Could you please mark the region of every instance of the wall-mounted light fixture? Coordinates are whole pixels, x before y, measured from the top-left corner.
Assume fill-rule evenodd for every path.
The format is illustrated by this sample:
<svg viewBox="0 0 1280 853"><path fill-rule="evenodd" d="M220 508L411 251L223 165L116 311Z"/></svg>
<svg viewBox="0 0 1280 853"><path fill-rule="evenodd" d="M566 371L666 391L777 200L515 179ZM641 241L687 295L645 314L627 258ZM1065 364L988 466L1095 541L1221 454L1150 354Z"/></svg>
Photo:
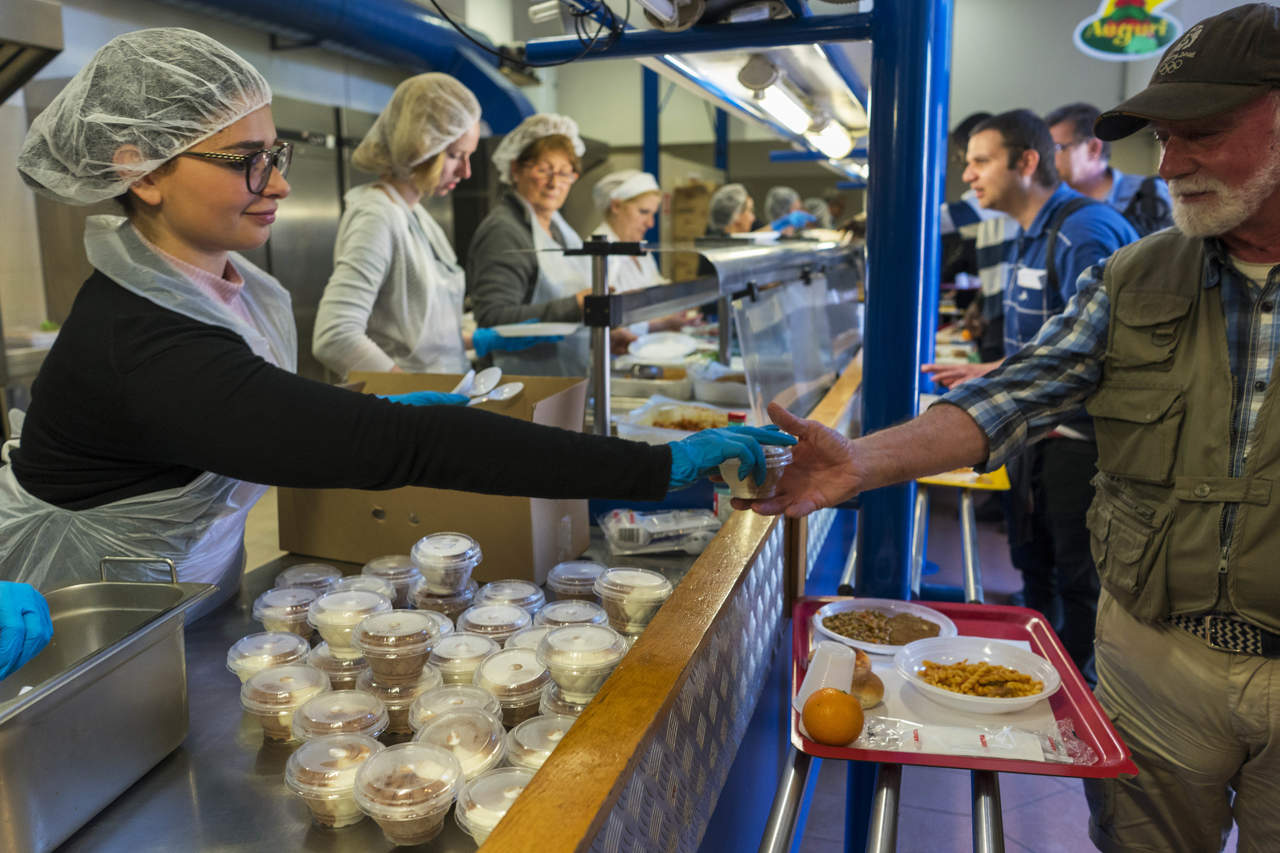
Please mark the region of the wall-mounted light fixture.
<svg viewBox="0 0 1280 853"><path fill-rule="evenodd" d="M848 156L853 147L853 140L849 132L835 119L828 118L825 122L814 126L814 129L805 133L806 140L829 158L838 160Z"/></svg>
<svg viewBox="0 0 1280 853"><path fill-rule="evenodd" d="M790 86L777 67L761 54L752 54L738 74L738 80L744 87L753 91L755 105L768 116L796 134L804 134L812 123L812 116L809 110Z"/></svg>

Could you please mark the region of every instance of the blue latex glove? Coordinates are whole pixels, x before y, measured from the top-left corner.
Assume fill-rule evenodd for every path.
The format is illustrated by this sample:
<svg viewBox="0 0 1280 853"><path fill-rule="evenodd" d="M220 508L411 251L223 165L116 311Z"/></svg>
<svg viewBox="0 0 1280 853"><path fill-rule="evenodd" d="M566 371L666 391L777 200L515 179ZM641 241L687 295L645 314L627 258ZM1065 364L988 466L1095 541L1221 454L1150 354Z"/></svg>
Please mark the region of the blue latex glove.
<svg viewBox="0 0 1280 853"><path fill-rule="evenodd" d="M766 477L765 457L760 444L793 445L798 442L795 437L783 432L777 426L755 427L736 425L723 428L704 430L682 440L669 443L672 459L668 490L672 491L687 487L718 468L721 462L733 458L740 458L739 478L744 479L752 472L757 483L763 483Z"/></svg>
<svg viewBox="0 0 1280 853"><path fill-rule="evenodd" d="M5 678L35 656L52 639L53 629L47 602L34 587L24 583L0 582L0 679Z"/></svg>
<svg viewBox="0 0 1280 853"><path fill-rule="evenodd" d="M506 337L499 334L493 328L477 328L473 334L472 345L478 356L482 358L494 351L514 352L527 349L539 344L560 342L564 336L516 337ZM533 323L539 321L532 319L523 323Z"/></svg>
<svg viewBox="0 0 1280 853"><path fill-rule="evenodd" d="M789 227L794 229L799 230L817 221L815 216L803 210L795 210L777 219L770 223L770 227L775 231L780 232Z"/></svg>
<svg viewBox="0 0 1280 853"><path fill-rule="evenodd" d="M450 405L466 405L470 400L466 395L431 391L418 391L395 395L376 395L391 402L413 406Z"/></svg>

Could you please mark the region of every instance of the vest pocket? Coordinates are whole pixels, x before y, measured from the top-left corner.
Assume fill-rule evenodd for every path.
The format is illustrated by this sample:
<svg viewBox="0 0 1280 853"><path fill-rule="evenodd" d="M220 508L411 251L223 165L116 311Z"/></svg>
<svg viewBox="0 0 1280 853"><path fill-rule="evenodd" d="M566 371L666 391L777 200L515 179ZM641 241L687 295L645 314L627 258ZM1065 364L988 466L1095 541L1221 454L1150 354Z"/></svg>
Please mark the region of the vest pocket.
<svg viewBox="0 0 1280 853"><path fill-rule="evenodd" d="M1092 480L1097 492L1086 516L1092 554L1102 586L1134 617L1146 621L1152 621L1166 617L1169 609L1166 582L1166 553L1165 540L1172 515L1166 506L1149 504L1130 494L1124 486L1105 474L1100 473Z"/></svg>
<svg viewBox="0 0 1280 853"><path fill-rule="evenodd" d="M1093 417L1099 453L1098 470L1115 476L1164 485L1170 484L1178 439L1185 409L1185 402L1180 389L1143 386L1128 387L1115 383L1105 383L1094 395L1085 400L1085 409Z"/></svg>
<svg viewBox="0 0 1280 853"><path fill-rule="evenodd" d="M1166 370L1172 366L1172 357L1179 339L1179 325L1191 308L1191 298L1179 294L1134 290L1126 288L1119 295L1114 315L1115 323L1106 355L1107 360L1116 368L1153 367Z"/></svg>

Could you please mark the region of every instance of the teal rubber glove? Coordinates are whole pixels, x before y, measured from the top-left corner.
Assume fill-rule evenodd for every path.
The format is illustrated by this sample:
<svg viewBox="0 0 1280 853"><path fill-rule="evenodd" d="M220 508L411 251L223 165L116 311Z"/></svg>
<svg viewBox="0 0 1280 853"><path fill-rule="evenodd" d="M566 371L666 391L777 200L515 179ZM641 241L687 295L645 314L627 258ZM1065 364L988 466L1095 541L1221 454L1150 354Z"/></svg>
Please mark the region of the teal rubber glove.
<svg viewBox="0 0 1280 853"><path fill-rule="evenodd" d="M815 216L803 210L797 210L789 213L777 219L770 223L770 227L775 231L780 232L789 227L799 230L817 221Z"/></svg>
<svg viewBox="0 0 1280 853"><path fill-rule="evenodd" d="M672 491L685 488L717 469L721 462L733 458L740 459L739 478L744 479L753 473L757 483L763 483L766 476L765 459L761 444L794 445L798 440L775 426L753 427L736 425L727 427L700 431L685 439L669 443L672 459L668 490Z"/></svg>
<svg viewBox="0 0 1280 853"><path fill-rule="evenodd" d="M4 678L22 666L46 646L54 633L47 602L34 587L24 583L0 582L0 679Z"/></svg>
<svg viewBox="0 0 1280 853"><path fill-rule="evenodd" d="M418 391L395 395L376 395L391 402L413 406L452 405L466 405L470 399L466 395L431 391Z"/></svg>
<svg viewBox="0 0 1280 853"><path fill-rule="evenodd" d="M554 343L561 341L564 336L514 337L508 337L498 334L493 328L477 328L473 334L472 345L478 356L482 358L494 351L513 352L527 349L539 344ZM524 322L538 322L532 319Z"/></svg>

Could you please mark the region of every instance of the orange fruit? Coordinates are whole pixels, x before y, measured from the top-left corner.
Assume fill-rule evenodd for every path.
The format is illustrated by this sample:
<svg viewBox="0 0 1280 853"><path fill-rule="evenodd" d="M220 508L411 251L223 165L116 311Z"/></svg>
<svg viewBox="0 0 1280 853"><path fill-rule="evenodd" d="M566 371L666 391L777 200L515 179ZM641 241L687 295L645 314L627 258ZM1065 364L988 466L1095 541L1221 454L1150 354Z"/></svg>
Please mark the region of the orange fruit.
<svg viewBox="0 0 1280 853"><path fill-rule="evenodd" d="M856 739L863 727L863 713L859 701L850 694L835 688L825 687L814 692L805 702L802 712L802 722L811 739L819 743L832 746L842 746Z"/></svg>

